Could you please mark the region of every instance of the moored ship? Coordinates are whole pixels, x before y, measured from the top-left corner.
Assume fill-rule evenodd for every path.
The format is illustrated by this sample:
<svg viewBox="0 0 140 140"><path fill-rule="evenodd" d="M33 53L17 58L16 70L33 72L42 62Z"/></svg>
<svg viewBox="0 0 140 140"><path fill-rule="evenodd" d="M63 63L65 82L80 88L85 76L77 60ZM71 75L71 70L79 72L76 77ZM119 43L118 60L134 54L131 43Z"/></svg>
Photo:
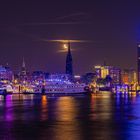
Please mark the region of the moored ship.
<svg viewBox="0 0 140 140"><path fill-rule="evenodd" d="M74 94L74 95L79 94L88 94L88 90L85 89L87 89L85 84L74 83L68 82L70 83L60 82L56 82L58 83L52 82L51 82L42 89L42 93L44 92L46 94L61 94L65 95L63 94L67 95Z"/></svg>
<svg viewBox="0 0 140 140"><path fill-rule="evenodd" d="M44 94L63 95L72 95L83 94L87 94L89 93L89 89L87 85L83 83L77 83L70 81L68 76L66 75L62 75L58 74L60 75L51 75L46 81L43 87L42 86L42 91L40 91Z"/></svg>

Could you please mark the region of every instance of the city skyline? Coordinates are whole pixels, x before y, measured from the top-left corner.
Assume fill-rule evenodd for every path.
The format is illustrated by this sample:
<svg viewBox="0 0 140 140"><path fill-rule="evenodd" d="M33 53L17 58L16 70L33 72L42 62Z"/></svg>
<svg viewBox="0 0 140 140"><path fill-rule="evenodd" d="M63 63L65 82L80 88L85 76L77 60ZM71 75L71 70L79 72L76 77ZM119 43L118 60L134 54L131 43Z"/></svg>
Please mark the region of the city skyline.
<svg viewBox="0 0 140 140"><path fill-rule="evenodd" d="M0 113L0 140L79 140L140 140L140 115L139 111L140 105L140 1L132 1L94 0L90 1L72 0L68 1L64 0L60 1L38 0L3 0L0 4Z"/></svg>
<svg viewBox="0 0 140 140"><path fill-rule="evenodd" d="M0 13L1 20L0 29L0 52L1 50L0 64L4 65L8 62L10 66L15 70L19 70L22 62L22 58L25 57L26 65L28 70L32 71L36 70L41 70L55 73L56 72L61 73L65 72L65 62L66 52L60 52L64 44L57 43L45 42L44 39L71 39L90 40L93 42L87 43L72 43L72 49L75 51L72 51L74 72L79 73L77 72L84 73L92 70L93 65L103 64L105 60L107 64L117 66L123 68L136 68L137 64L137 43L139 43L139 36L140 38L139 29L140 22L139 17L139 2L128 3L122 2L117 2L117 3L109 1L103 2L102 3L95 1L92 3L87 4L80 2L62 3L61 2L54 4L50 2L38 2L34 1L34 3L26 2L21 3L17 1L13 1L15 2L9 3L2 2L1 6Z"/></svg>

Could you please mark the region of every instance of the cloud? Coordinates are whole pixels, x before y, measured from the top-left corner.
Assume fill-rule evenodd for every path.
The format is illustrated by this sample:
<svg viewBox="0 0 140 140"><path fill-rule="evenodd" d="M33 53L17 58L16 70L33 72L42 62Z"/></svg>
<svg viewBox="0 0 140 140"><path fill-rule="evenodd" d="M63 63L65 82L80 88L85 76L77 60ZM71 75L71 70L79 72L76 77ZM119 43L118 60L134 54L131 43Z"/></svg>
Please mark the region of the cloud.
<svg viewBox="0 0 140 140"><path fill-rule="evenodd" d="M65 49L61 49L56 52L58 53L66 53L68 51ZM72 52L77 50L75 49L71 49Z"/></svg>

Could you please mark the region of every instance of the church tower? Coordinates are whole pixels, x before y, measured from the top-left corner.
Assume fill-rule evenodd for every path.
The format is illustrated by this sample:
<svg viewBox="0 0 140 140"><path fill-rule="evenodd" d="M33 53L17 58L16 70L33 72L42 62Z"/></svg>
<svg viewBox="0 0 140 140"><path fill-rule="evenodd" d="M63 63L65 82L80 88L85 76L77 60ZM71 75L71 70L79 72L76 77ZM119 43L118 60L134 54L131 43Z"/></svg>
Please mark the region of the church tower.
<svg viewBox="0 0 140 140"><path fill-rule="evenodd" d="M73 75L73 63L71 51L70 43L68 43L68 50L66 58L66 74Z"/></svg>
<svg viewBox="0 0 140 140"><path fill-rule="evenodd" d="M24 57L23 59L21 71L21 75L23 76L26 76L27 75L25 62Z"/></svg>

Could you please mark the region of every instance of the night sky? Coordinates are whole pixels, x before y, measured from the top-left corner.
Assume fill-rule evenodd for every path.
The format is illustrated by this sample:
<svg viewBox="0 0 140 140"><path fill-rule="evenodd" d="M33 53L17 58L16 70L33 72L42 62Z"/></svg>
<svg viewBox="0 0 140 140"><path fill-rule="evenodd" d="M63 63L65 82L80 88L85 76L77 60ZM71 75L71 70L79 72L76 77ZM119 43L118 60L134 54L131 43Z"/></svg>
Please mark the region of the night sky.
<svg viewBox="0 0 140 140"><path fill-rule="evenodd" d="M95 0L91 3L85 2L81 2L81 0L73 1L63 1L59 2L51 1L33 1L31 0L27 2L23 1L10 1L10 2L6 0L0 3L0 64L3 65L9 62L9 66L15 71L20 69L23 57L25 58L26 64L29 71L38 70L43 70L47 72L57 73L61 73L65 72L65 62L66 52L59 51L63 49L63 44L59 43L54 43L46 42L43 40L56 39L71 39L88 40L91 42L85 43L72 43L74 66L74 73L83 73L87 72L92 71L92 67L97 64L103 64L105 60L107 64L110 65L118 66L122 68L136 68L136 48L137 44L140 39L140 2L130 1L115 1Z"/></svg>

